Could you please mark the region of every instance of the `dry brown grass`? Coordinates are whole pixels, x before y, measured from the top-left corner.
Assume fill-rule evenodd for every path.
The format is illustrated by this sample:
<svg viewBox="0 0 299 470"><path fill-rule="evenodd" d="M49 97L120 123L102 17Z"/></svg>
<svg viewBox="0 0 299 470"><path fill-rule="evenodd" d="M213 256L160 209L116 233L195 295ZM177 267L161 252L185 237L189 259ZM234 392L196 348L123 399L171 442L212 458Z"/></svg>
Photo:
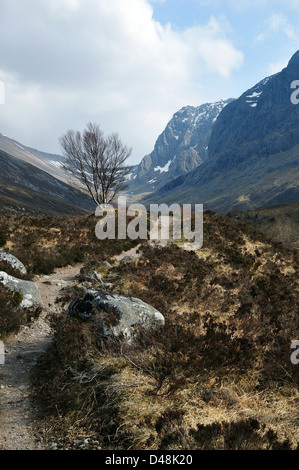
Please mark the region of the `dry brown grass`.
<svg viewBox="0 0 299 470"><path fill-rule="evenodd" d="M128 264L115 264L112 269L105 268L101 271L107 282L113 282L115 292L137 297L154 306L165 315L166 325L154 335L141 331L133 346L117 341L104 342L97 337L92 323L86 324L70 319L64 314L54 319L55 340L38 368L34 381L35 390L51 432L57 431L67 441L77 434L96 437L104 449L235 449L263 449L296 448L299 440L298 425L299 369L290 362L290 343L299 331L297 311L298 303L298 266L296 253L274 244L247 226L219 217L210 212L205 214L205 239L203 249L195 253L183 251L175 245L163 248L143 247L143 256ZM90 244L86 256L86 270L93 266L101 267L101 260L110 258L118 249L103 243L101 247ZM80 243L89 236L83 221ZM53 226L49 237L55 237Z"/></svg>

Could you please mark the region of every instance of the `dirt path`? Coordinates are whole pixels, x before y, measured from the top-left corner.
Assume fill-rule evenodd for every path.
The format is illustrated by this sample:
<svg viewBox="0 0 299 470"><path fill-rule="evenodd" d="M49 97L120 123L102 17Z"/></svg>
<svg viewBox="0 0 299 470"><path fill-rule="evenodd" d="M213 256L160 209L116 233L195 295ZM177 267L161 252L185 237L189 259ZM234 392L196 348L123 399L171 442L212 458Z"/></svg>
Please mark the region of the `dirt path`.
<svg viewBox="0 0 299 470"><path fill-rule="evenodd" d="M55 301L61 288L65 285L70 285L80 270L81 266L57 269L55 273L49 276L38 277L34 281L38 285L45 308L39 319L29 327L23 327L19 333L10 337L5 340L5 364L0 366L0 450L42 450L44 446L40 436L33 426L31 405L29 400L30 388L30 373L38 358L42 355L51 339L51 332L46 318L48 313L55 310Z"/></svg>
<svg viewBox="0 0 299 470"><path fill-rule="evenodd" d="M39 433L34 427L33 408L29 398L30 394L30 374L39 357L43 354L51 339L51 331L47 319L47 315L56 310L55 301L62 287L72 284L75 280L75 276L79 274L82 264L59 269L49 276L36 277L34 281L38 286L44 305L44 310L40 316L32 325L21 328L20 332L5 339L5 364L0 366L0 450L42 450L46 448ZM138 257L138 246L113 258L118 262L126 256Z"/></svg>

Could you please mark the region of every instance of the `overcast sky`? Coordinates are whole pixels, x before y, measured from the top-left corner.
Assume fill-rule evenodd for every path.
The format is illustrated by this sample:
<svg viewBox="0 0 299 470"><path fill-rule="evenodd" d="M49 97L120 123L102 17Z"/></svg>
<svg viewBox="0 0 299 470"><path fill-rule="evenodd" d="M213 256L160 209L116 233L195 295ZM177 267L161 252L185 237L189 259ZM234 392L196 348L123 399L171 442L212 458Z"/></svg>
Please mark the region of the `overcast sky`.
<svg viewBox="0 0 299 470"><path fill-rule="evenodd" d="M299 47L299 0L0 0L0 81L5 85L5 104L0 105L0 132L25 144L46 152L61 153L58 142L59 138L68 128L82 130L89 121L98 122L105 133L118 132L123 142L134 149L130 163L138 163L144 156L152 151L156 140L174 113L186 105L198 106L206 102L238 96L262 79L282 69Z"/></svg>

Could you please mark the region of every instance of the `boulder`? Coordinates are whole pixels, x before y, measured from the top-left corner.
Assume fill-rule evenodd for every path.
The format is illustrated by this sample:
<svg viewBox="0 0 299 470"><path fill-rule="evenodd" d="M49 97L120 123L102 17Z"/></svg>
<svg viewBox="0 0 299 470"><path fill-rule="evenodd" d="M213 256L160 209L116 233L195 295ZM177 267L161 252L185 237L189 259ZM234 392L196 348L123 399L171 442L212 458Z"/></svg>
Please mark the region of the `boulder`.
<svg viewBox="0 0 299 470"><path fill-rule="evenodd" d="M18 292L22 295L23 299L20 306L26 310L29 316L36 316L43 310L43 305L39 290L35 283L30 281L21 280L9 275L4 272L0 272L0 283L10 290L14 292Z"/></svg>
<svg viewBox="0 0 299 470"><path fill-rule="evenodd" d="M17 270L22 274L26 274L27 272L26 268L21 261L20 261L14 256L8 253L2 252L0 254L0 261L4 261L10 264L13 268Z"/></svg>
<svg viewBox="0 0 299 470"><path fill-rule="evenodd" d="M133 261L134 261L135 257L132 255L128 255L124 256L120 262L120 264L124 265L129 263Z"/></svg>
<svg viewBox="0 0 299 470"><path fill-rule="evenodd" d="M134 298L130 298L103 290L88 290L84 292L83 299L76 300L71 303L69 307L68 313L71 317L75 317L85 321L87 320L94 319L97 325L100 336L106 336L113 335L118 336L123 335L126 339L130 339L133 335L134 327L139 326L148 329L155 329L164 325L165 321L163 315L157 310L139 299Z"/></svg>

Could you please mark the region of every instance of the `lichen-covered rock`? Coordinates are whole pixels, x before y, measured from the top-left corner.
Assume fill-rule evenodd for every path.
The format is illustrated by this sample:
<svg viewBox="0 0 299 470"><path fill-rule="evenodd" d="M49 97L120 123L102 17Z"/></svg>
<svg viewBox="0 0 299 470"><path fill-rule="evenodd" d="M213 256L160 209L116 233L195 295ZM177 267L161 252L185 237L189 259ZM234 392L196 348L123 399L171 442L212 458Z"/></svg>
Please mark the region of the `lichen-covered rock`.
<svg viewBox="0 0 299 470"><path fill-rule="evenodd" d="M28 316L36 316L43 310L43 305L39 290L37 286L33 282L29 281L21 280L9 275L4 272L0 272L0 283L10 290L14 292L19 292L22 296L23 299L20 306L26 310Z"/></svg>
<svg viewBox="0 0 299 470"><path fill-rule="evenodd" d="M17 270L22 274L26 274L27 272L26 268L21 261L11 254L5 252L1 252L0 255L0 261L4 261L10 264L12 268L16 269Z"/></svg>
<svg viewBox="0 0 299 470"><path fill-rule="evenodd" d="M132 336L134 327L139 326L150 330L163 326L165 322L164 317L159 311L139 299L131 298L101 290L86 290L83 299L73 301L69 307L68 315L84 320L95 319L100 335L107 336L112 334L116 336L122 335L129 340Z"/></svg>

